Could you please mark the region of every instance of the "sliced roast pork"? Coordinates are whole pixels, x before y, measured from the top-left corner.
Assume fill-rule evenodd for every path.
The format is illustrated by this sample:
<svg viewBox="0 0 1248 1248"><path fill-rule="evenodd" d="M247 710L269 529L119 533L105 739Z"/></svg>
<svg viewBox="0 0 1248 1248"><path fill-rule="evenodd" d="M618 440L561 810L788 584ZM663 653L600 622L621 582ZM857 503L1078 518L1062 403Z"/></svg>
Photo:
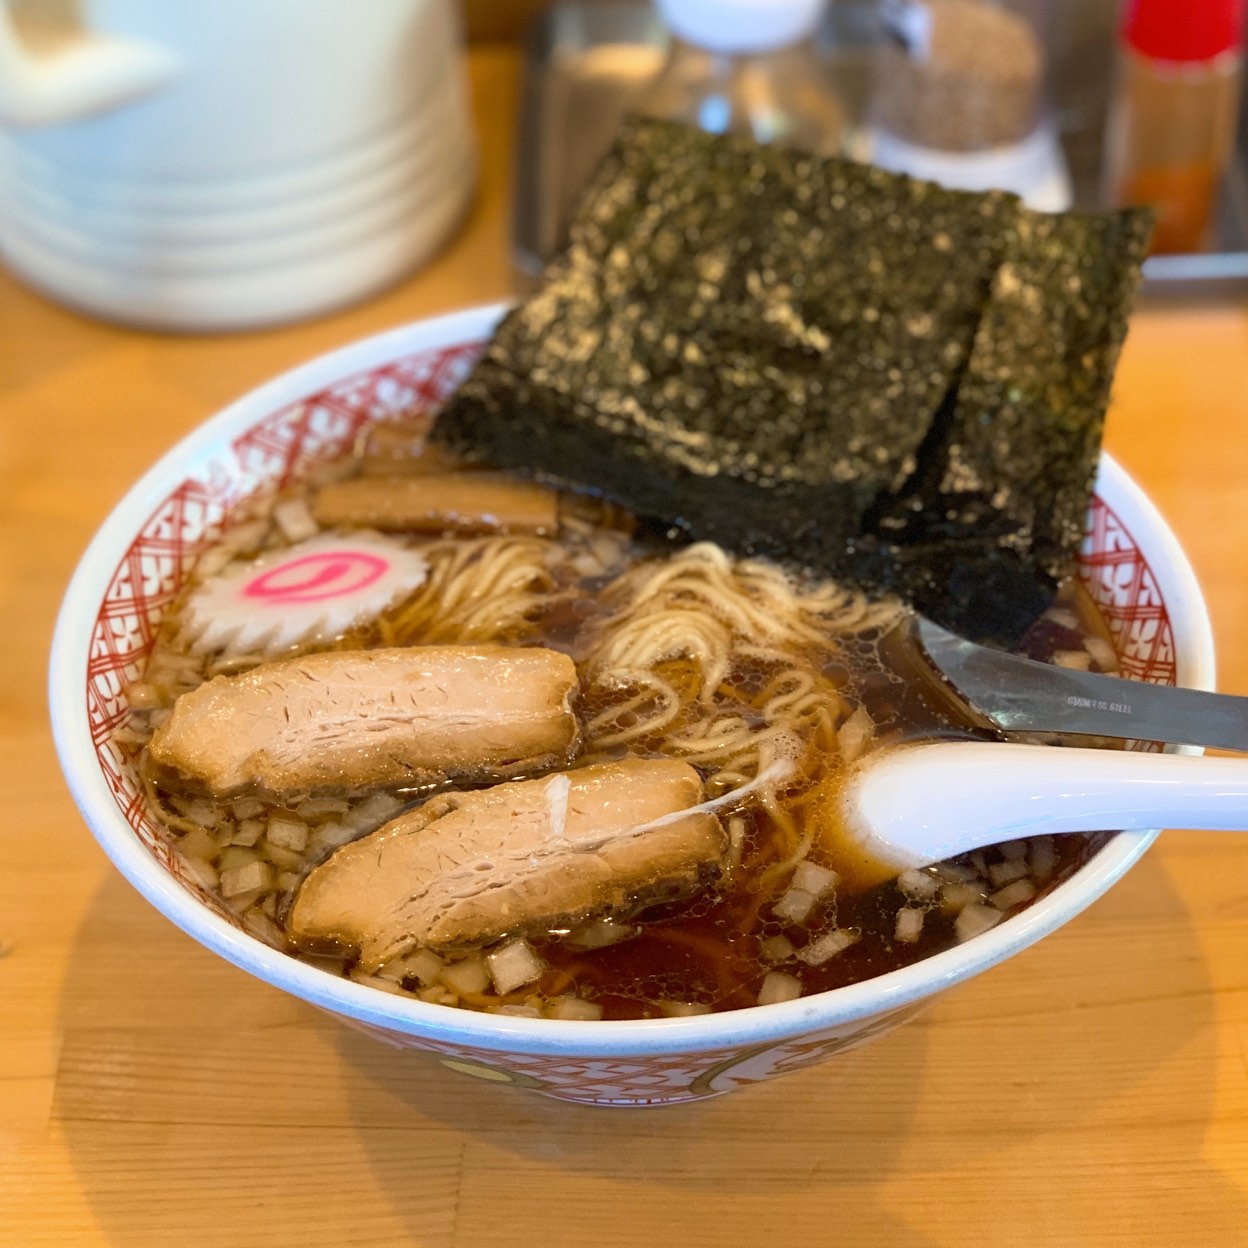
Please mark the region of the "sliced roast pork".
<svg viewBox="0 0 1248 1248"><path fill-rule="evenodd" d="M628 759L474 792L441 795L341 849L306 877L291 908L287 927L295 940L312 948L331 943L360 950L362 966L373 968L415 946L441 948L486 944L512 932L550 929L596 913L609 913L691 894L718 870L726 850L726 837L716 815L696 808L704 800L701 779L690 765L674 760Z"/></svg>
<svg viewBox="0 0 1248 1248"><path fill-rule="evenodd" d="M358 792L457 780L488 782L568 764L577 745L577 727L570 703L578 682L572 660L552 650L481 645L329 652L278 660L236 676L218 677L179 698L150 743L151 759L220 798L255 791L279 797L296 793Z"/></svg>
<svg viewBox="0 0 1248 1248"><path fill-rule="evenodd" d="M312 506L315 519L324 527L366 527L390 532L411 531L424 533L485 534L499 532L523 534L553 535L558 527L557 493L549 489L497 473L465 472L437 475L365 476L322 486Z"/></svg>

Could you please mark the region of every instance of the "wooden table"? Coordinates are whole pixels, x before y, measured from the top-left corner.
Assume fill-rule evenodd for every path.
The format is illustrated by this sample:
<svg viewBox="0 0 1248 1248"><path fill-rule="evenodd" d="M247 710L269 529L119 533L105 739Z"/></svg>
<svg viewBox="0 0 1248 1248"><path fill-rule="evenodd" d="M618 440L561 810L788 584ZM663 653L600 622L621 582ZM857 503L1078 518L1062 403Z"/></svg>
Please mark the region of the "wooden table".
<svg viewBox="0 0 1248 1248"><path fill-rule="evenodd" d="M508 163L516 85L513 55L486 49L472 60L484 160L480 197L464 229L437 263L366 305L305 325L242 336L164 337L93 324L0 280L0 590L7 643L0 699L0 764L8 815L0 832L0 1245L296 1245L638 1245L1107 1246L1248 1245L1248 838L1170 832L1122 885L1057 935L939 1002L917 1021L845 1060L716 1101L645 1113L572 1107L465 1079L355 1034L215 958L160 918L108 865L73 808L54 759L42 692L48 641L59 596L89 535L140 471L208 414L265 378L330 347L413 318L506 294ZM1123 358L1107 441L1168 516L1194 562L1214 615L1224 690L1248 695L1248 302L1237 300L1141 309Z"/></svg>

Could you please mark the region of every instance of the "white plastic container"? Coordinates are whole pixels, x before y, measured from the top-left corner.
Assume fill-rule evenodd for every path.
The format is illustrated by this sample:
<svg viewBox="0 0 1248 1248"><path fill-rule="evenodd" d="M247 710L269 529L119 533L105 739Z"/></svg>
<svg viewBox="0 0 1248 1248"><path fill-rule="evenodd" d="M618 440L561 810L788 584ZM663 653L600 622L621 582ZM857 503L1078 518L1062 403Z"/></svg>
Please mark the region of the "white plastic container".
<svg viewBox="0 0 1248 1248"><path fill-rule="evenodd" d="M0 256L19 276L57 299L102 317L163 329L214 330L253 327L312 315L363 297L430 257L466 209L475 179L475 153L460 55L460 34L454 0L368 0L367 11L347 0L83 0L81 28L64 31L56 48L40 55L23 36L5 0L0 0Z"/></svg>

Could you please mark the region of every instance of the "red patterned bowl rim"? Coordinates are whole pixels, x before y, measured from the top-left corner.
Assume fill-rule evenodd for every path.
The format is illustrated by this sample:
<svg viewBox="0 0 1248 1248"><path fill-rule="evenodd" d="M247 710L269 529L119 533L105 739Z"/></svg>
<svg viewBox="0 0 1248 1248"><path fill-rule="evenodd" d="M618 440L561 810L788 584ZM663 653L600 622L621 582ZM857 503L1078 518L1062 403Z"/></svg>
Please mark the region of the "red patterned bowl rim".
<svg viewBox="0 0 1248 1248"><path fill-rule="evenodd" d="M201 550L222 530L235 506L258 488L286 482L311 463L348 447L366 425L412 410L436 408L465 374L506 305L495 305L409 326L342 349L278 378L231 406L173 449L117 507L82 560L58 619L50 682L54 732L68 782L92 830L114 862L154 905L201 942L269 982L372 1026L518 1052L680 1052L790 1035L892 1009L987 968L1051 931L1096 898L1136 861L1157 833L1119 834L1070 880L1025 912L969 943L875 980L781 1005L695 1018L583 1025L480 1015L398 998L326 974L285 956L251 936L184 870L146 812L139 787L108 739L124 714L123 691L152 646L155 624ZM1105 456L1089 514L1079 574L1103 613L1126 672L1139 680L1213 687L1212 642L1207 613L1189 564L1156 510L1118 465ZM1146 533L1147 557L1136 540L1136 532Z"/></svg>

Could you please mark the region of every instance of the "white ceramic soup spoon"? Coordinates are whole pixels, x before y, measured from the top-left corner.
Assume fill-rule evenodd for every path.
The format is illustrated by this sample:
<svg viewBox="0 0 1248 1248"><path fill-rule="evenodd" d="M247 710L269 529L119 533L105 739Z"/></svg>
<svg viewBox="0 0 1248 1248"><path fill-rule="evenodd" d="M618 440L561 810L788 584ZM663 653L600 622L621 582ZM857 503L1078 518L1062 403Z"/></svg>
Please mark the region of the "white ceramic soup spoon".
<svg viewBox="0 0 1248 1248"><path fill-rule="evenodd" d="M938 862L987 845L1042 834L1177 827L1248 832L1248 760L994 742L949 741L885 749L867 759L849 781L843 799L844 832L870 858L899 870Z"/></svg>
<svg viewBox="0 0 1248 1248"><path fill-rule="evenodd" d="M1203 758L1126 750L1073 748L1007 742L947 741L886 748L866 759L849 779L842 801L843 833L870 860L899 869L930 864L991 844L1034 835L1105 830L1145 830L1167 826L1248 832L1248 760ZM970 643L926 621L919 621L916 637L935 671L978 718L1004 732L1043 732L1213 746L1248 751L1248 699L1200 691L1145 684L1034 662Z"/></svg>

